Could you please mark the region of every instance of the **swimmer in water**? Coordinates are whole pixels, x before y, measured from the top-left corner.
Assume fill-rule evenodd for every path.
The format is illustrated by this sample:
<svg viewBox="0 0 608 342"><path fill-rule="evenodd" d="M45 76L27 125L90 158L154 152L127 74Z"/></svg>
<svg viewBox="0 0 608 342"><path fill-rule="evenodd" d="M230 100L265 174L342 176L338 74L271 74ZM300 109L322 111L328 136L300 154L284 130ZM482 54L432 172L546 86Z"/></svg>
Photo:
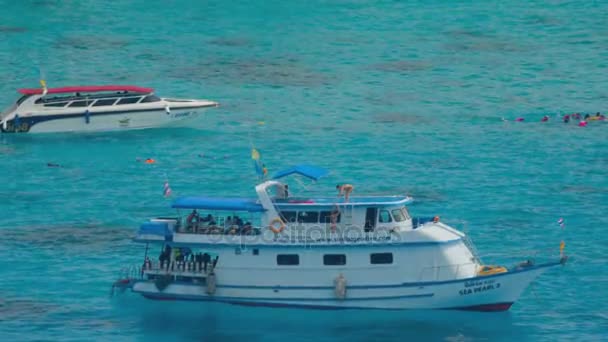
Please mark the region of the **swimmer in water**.
<svg viewBox="0 0 608 342"><path fill-rule="evenodd" d="M569 123L570 119L570 115L566 114L565 116L564 114L563 121L565 123Z"/></svg>
<svg viewBox="0 0 608 342"><path fill-rule="evenodd" d="M546 114L541 120L541 122L546 122L550 119L549 118Z"/></svg>
<svg viewBox="0 0 608 342"><path fill-rule="evenodd" d="M515 121L518 122L523 122L524 120L524 118L522 117L518 117L520 118L516 118Z"/></svg>
<svg viewBox="0 0 608 342"><path fill-rule="evenodd" d="M61 165L59 164L49 162L48 164L47 162L47 167L53 167L58 168L56 167L61 167Z"/></svg>

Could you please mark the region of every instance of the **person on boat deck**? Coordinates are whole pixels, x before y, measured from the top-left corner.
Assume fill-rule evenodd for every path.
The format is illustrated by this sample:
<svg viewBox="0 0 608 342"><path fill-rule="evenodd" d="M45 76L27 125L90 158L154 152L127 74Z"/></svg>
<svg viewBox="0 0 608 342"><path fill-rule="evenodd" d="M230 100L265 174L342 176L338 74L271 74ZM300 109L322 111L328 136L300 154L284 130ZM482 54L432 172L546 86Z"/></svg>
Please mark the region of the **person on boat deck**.
<svg viewBox="0 0 608 342"><path fill-rule="evenodd" d="M143 267L144 271L146 269L150 269L152 268L152 264L150 258L147 256L146 255L143 265L142 269Z"/></svg>
<svg viewBox="0 0 608 342"><path fill-rule="evenodd" d="M159 260L161 264L162 265L165 260L168 264L171 260L171 253L172 251L170 246L168 245L166 245L164 249L161 253L159 257Z"/></svg>
<svg viewBox="0 0 608 342"><path fill-rule="evenodd" d="M232 235L236 234L242 224L242 220L237 216L232 217L232 221L230 223L226 228L228 229L227 233ZM241 225L238 223L241 222Z"/></svg>
<svg viewBox="0 0 608 342"><path fill-rule="evenodd" d="M180 248L175 248L174 251L175 261L181 262L184 261L184 255L181 250Z"/></svg>
<svg viewBox="0 0 608 342"><path fill-rule="evenodd" d="M160 254L158 259L159 261L160 266L162 267L164 263L165 260L167 260L167 256L165 250L162 250Z"/></svg>
<svg viewBox="0 0 608 342"><path fill-rule="evenodd" d="M201 270L202 258L202 254L200 252L195 255L195 260L197 267L197 269Z"/></svg>
<svg viewBox="0 0 608 342"><path fill-rule="evenodd" d="M354 190L354 186L350 184L339 184L336 186L336 190L337 188L339 192L338 195L339 197L343 195L344 195L345 201L348 202L350 193Z"/></svg>
<svg viewBox="0 0 608 342"><path fill-rule="evenodd" d="M277 184L276 195L277 198L280 199L287 199L289 195L288 185L286 184Z"/></svg>
<svg viewBox="0 0 608 342"><path fill-rule="evenodd" d="M243 225L242 232L243 235L250 235L252 231L252 227L251 222L248 221Z"/></svg>
<svg viewBox="0 0 608 342"><path fill-rule="evenodd" d="M196 209L194 209L188 216L186 222L187 220L187 229L191 229L196 224L197 226L200 218L198 213Z"/></svg>
<svg viewBox="0 0 608 342"><path fill-rule="evenodd" d="M207 266L211 260L211 256L207 253L205 252L202 256L203 267L205 274L207 271Z"/></svg>
<svg viewBox="0 0 608 342"><path fill-rule="evenodd" d="M213 218L211 214L208 214L208 215L202 218L201 221L201 222L205 223L209 223L209 222L213 221Z"/></svg>
<svg viewBox="0 0 608 342"><path fill-rule="evenodd" d="M233 221L231 216L228 216L224 222L224 228L229 228L233 225Z"/></svg>

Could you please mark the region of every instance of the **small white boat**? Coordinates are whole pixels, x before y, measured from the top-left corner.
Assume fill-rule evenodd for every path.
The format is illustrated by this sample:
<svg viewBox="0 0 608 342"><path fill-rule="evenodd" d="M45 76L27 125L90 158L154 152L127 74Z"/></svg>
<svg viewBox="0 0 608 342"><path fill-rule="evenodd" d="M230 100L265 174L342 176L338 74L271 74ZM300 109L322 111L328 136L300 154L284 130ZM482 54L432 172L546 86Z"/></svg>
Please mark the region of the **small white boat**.
<svg viewBox="0 0 608 342"><path fill-rule="evenodd" d="M277 173L273 179L255 186L257 198L231 198L185 197L176 199L172 206L178 210L177 217L160 217L143 224L134 240L146 244L143 266L131 268L131 275L118 280L113 286L140 294L147 298L165 300L211 301L252 306L288 307L323 309L456 309L486 311L507 311L528 285L543 272L566 262L565 254L543 263L527 260L508 268L483 264L466 235L433 217L423 219L411 217L406 206L413 200L407 196L352 196L348 198L305 196L293 197L279 179L295 173L315 180L327 172L322 169L310 166L299 166ZM155 255L149 258L149 246Z"/></svg>
<svg viewBox="0 0 608 342"><path fill-rule="evenodd" d="M79 86L75 87L20 89L22 96L9 108L0 114L0 131L8 133L35 133L107 131L152 128L196 117L206 108L217 107L218 103L206 100L161 98L155 95L152 88L128 86L105 85L107 86Z"/></svg>

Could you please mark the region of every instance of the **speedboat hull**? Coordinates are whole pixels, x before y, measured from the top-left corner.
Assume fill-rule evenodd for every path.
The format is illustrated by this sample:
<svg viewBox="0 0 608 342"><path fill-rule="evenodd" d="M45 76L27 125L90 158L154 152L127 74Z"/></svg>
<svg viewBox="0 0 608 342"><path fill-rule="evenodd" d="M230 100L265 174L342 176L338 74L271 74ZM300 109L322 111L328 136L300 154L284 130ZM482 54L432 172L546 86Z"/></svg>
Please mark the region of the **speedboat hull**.
<svg viewBox="0 0 608 342"><path fill-rule="evenodd" d="M283 307L318 309L380 309L395 310L418 309L452 309L482 311L507 311L530 283L550 266L560 265L555 262L494 275L435 282L425 282L384 285L359 284L347 285L347 293L344 299L337 298L334 292L335 288L329 284L321 284L317 286L261 286L241 284L223 284L219 278L215 294L208 294L204 281L198 284L173 282L161 291L152 280L138 280L133 285L131 291L142 294L145 298L162 300L213 301L250 306Z"/></svg>
<svg viewBox="0 0 608 342"><path fill-rule="evenodd" d="M18 91L23 95L15 104L0 115L0 131L7 133L42 133L110 131L149 128L181 123L189 119L199 116L205 109L219 106L216 102L206 100L161 98L153 94L153 89L133 86L83 86L46 89L22 89Z"/></svg>
<svg viewBox="0 0 608 342"><path fill-rule="evenodd" d="M168 113L163 108L154 110L145 110L122 112L90 113L88 116L82 113L47 116L25 116L19 119L20 122L11 121L0 127L0 130L6 133L43 133L76 132L115 131L135 129L142 129L170 125L176 125L183 123L187 120L199 117L206 108L195 108L175 109Z"/></svg>

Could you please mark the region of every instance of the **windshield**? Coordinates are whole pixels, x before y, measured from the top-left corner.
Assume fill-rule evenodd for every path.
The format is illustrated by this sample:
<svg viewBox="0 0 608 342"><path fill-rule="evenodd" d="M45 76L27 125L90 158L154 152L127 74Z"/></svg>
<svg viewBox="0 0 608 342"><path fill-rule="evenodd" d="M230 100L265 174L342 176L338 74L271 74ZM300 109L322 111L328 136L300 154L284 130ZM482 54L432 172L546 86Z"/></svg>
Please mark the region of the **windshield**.
<svg viewBox="0 0 608 342"><path fill-rule="evenodd" d="M405 220L406 219L403 214L401 210L399 209L394 209L396 210L392 210L392 215L395 221L397 222L401 222Z"/></svg>
<svg viewBox="0 0 608 342"><path fill-rule="evenodd" d="M29 95L25 95L21 97L16 101L16 102L4 110L5 111L0 112L0 118L9 113L13 111L24 101L31 96Z"/></svg>

